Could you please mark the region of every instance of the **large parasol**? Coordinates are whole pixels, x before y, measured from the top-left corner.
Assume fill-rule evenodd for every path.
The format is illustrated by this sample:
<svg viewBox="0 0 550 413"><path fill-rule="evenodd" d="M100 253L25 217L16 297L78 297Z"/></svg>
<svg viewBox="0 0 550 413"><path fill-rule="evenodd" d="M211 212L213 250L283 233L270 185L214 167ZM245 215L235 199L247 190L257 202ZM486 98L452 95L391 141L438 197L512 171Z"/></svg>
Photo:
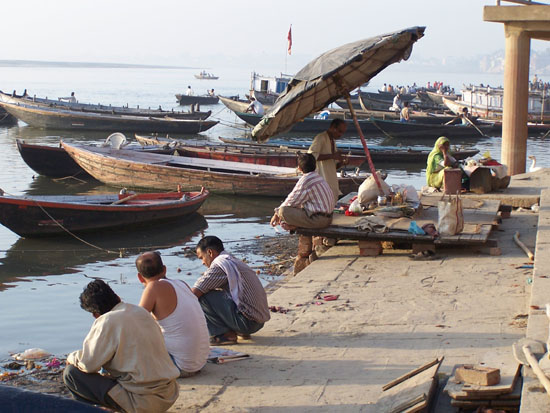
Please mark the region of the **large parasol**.
<svg viewBox="0 0 550 413"><path fill-rule="evenodd" d="M312 61L297 73L269 111L264 116L252 132L253 138L261 142L267 141L270 137L288 130L296 123L302 120L310 114L321 110L341 97L345 97L347 102L363 145L369 166L379 188L381 188L367 145L351 103L350 92L368 81L389 65L404 59L408 59L412 51L412 45L423 36L425 27L412 27L406 29L347 44L326 52Z"/></svg>

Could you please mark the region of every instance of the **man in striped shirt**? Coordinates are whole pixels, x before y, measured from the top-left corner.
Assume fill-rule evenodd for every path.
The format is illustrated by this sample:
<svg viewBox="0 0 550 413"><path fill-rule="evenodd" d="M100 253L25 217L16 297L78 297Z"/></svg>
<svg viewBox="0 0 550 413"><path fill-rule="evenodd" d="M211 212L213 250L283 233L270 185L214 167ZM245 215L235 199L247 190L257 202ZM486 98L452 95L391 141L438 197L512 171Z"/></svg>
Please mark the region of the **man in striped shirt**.
<svg viewBox="0 0 550 413"><path fill-rule="evenodd" d="M280 206L276 209L271 221L272 226L280 225L285 229L292 230L297 227L310 228L322 228L330 225L335 204L335 199L331 188L324 178L315 172L316 166L316 161L314 155L307 153L306 154L298 153L298 168L303 174L291 192Z"/></svg>
<svg viewBox="0 0 550 413"><path fill-rule="evenodd" d="M210 337L210 343L216 345L237 344L237 335L246 338L260 329L271 318L265 291L254 270L225 251L222 241L218 237L208 236L200 240L196 248L197 255L208 269L195 283L192 291L198 298L206 318Z"/></svg>

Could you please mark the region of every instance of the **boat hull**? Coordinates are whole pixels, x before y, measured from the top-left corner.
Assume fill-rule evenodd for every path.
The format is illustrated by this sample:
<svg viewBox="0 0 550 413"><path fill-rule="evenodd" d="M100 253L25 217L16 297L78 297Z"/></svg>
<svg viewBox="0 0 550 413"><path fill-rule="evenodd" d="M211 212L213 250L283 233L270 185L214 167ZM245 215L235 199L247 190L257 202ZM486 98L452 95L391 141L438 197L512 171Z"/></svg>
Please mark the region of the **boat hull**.
<svg viewBox="0 0 550 413"><path fill-rule="evenodd" d="M171 193L141 194L125 203L117 205L109 205L119 200L120 195L62 196L46 196L29 198L21 197L0 197L0 223L19 235L25 237L58 235L68 233L63 228L75 233L90 231L101 229L134 226L152 222L168 220L179 218L197 211L208 196L208 191L201 193L188 193L189 200L181 199L184 193Z"/></svg>
<svg viewBox="0 0 550 413"><path fill-rule="evenodd" d="M76 176L83 179L91 178L68 154L63 148L43 145L34 145L26 144L18 138L16 141L18 149L23 160L33 170L41 175L57 178L72 176Z"/></svg>
<svg viewBox="0 0 550 413"><path fill-rule="evenodd" d="M160 109L146 109L138 107L134 108L126 106L117 106L76 102L67 102L45 98L41 98L26 96L15 96L4 93L0 91L0 101L7 103L54 109L67 110L72 110L85 113L97 113L111 115L126 115L131 116L154 117L160 118L164 117L168 117L176 119L204 120L210 116L211 111L203 112L196 111L196 112L169 111Z"/></svg>
<svg viewBox="0 0 550 413"><path fill-rule="evenodd" d="M209 129L219 122L213 121L208 121L145 117L118 115L111 115L95 113L81 113L74 111L50 109L0 102L0 104L6 111L29 125L40 128L46 128L70 130L93 130L113 132L117 131L159 133L190 134L200 133Z"/></svg>
<svg viewBox="0 0 550 413"><path fill-rule="evenodd" d="M476 128L470 126L454 125L444 125L424 124L413 122L385 121L379 120L373 120L374 125L387 136L391 138L398 138L433 139L441 136L445 136L449 138L474 138L483 136ZM494 130L492 126L479 125L478 128L484 134L490 133Z"/></svg>
<svg viewBox="0 0 550 413"><path fill-rule="evenodd" d="M117 187L124 187L172 190L179 186L186 191L205 187L212 192L224 194L240 194L258 196L267 196L284 197L290 193L298 179L297 175L289 173L288 168L284 168L284 173L266 173L262 171L269 167L260 168L258 173L254 173L252 168L246 168L244 163L215 161L210 161L211 166L203 166L205 162L192 162L194 158L188 158L173 156L131 153L123 150L114 150L106 148L84 148L63 143L63 147L76 162L87 172L101 182ZM340 188L343 193L348 193L356 190L361 182L356 178L339 178Z"/></svg>
<svg viewBox="0 0 550 413"><path fill-rule="evenodd" d="M218 96L191 96L176 94L177 101L180 106L197 104L202 105L212 105L217 104L219 100Z"/></svg>

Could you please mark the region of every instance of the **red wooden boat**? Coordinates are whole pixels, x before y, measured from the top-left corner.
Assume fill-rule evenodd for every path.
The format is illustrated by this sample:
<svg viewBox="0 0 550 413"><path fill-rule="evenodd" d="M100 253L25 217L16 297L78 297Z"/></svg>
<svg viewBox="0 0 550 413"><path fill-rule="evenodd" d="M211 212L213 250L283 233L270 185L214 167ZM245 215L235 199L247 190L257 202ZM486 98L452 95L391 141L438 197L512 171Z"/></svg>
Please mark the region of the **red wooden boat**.
<svg viewBox="0 0 550 413"><path fill-rule="evenodd" d="M134 194L134 193L96 195L53 196L49 195L28 197L20 196L0 196L0 223L19 235L26 237L63 234L69 232L81 232L116 227L132 226L149 222L173 219L188 215L197 211L209 195L209 191L203 190L199 192L179 192Z"/></svg>

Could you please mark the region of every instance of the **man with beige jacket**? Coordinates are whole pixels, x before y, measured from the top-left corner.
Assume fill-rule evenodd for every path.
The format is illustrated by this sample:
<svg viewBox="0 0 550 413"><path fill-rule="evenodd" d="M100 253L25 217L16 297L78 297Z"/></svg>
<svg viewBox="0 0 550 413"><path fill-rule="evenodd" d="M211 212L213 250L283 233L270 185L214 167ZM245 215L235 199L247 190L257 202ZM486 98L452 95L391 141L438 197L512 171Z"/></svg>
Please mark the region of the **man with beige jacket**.
<svg viewBox="0 0 550 413"><path fill-rule="evenodd" d="M163 412L169 409L178 397L178 387L176 380L180 373L167 352L163 336L159 327L148 311L141 307L123 302L103 280L94 280L87 285L80 297L81 308L93 314L95 320L83 344L82 349L69 354L63 380L75 398L82 401L132 413Z"/></svg>

